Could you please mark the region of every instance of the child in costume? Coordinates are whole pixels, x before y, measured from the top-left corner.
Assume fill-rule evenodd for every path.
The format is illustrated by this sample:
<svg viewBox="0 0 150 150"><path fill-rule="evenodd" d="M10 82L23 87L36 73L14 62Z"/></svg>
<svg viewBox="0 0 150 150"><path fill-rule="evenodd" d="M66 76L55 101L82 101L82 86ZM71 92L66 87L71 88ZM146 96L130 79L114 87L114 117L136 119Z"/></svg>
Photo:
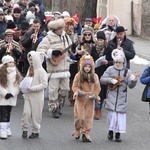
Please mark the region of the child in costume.
<svg viewBox="0 0 150 150"><path fill-rule="evenodd" d="M20 89L19 90L19 85L21 81L22 78L14 63L14 58L11 56L7 55L2 58L2 63L0 67L0 138L3 139L7 139L7 137L11 136L10 123L10 118L11 114L12 106L16 106L17 101L17 97L19 93Z"/></svg>
<svg viewBox="0 0 150 150"><path fill-rule="evenodd" d="M93 123L94 109L95 101L99 102L100 104L100 99L98 95L99 95L100 89L100 85L99 80L97 74L94 73L94 68L95 70L93 58L88 54L85 55L84 54L80 60L80 69L78 73L77 73L73 82L72 89L74 93L75 104L74 105L74 126L75 128L73 132L73 136L77 139L81 138L80 137L81 131L82 133L82 141L85 142L90 142L92 141L90 137L89 133L92 127Z"/></svg>
<svg viewBox="0 0 150 150"><path fill-rule="evenodd" d="M126 131L126 118L127 102L128 104L127 97L127 87L129 87L131 89L135 87L137 82L136 76L132 74L131 70L126 68L126 61L125 56L123 51L116 49L112 51L112 57L114 61L114 65L107 68L107 69L102 76L100 80L101 83L105 85L108 85L108 89L107 94L106 101L104 105L104 106L108 111L107 122L108 120L108 130L109 130L108 134L108 138L109 140L113 140L113 135L115 131L115 141L117 142L121 142L121 136L120 138L121 133L125 133Z"/></svg>
<svg viewBox="0 0 150 150"><path fill-rule="evenodd" d="M29 80L30 83L31 81L31 85L28 86L26 90L24 96L24 107L23 112L21 126L22 124L22 132L23 130L22 136L23 138L27 138L28 137L27 133L29 129L30 125L32 128L32 133L29 137L30 139L37 138L39 137L40 127L41 127L42 113L43 108L44 104L44 90L47 86L47 83L48 77L46 72L42 66L42 62L43 64L45 54L42 52L38 52L32 51L28 53L28 59L30 66L28 70L28 72L26 76L22 82L24 82L27 79L25 78L31 77L33 81ZM22 93L24 88L23 85L24 85L23 83L21 85Z"/></svg>

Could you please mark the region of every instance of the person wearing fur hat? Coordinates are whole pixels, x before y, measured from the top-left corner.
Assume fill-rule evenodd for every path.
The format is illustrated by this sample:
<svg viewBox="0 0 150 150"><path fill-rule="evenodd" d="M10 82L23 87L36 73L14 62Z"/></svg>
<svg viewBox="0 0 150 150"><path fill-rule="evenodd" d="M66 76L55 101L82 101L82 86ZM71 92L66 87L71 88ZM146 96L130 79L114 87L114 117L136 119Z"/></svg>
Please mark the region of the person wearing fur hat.
<svg viewBox="0 0 150 150"><path fill-rule="evenodd" d="M124 52L127 62L126 64L127 66L125 67L130 68L130 60L134 58L135 54L136 54L134 46L134 42L132 41L128 38L127 39L126 33L127 29L126 29L122 26L118 26L115 31L116 33L115 37L111 40L108 43L108 47L112 50L117 48L118 49Z"/></svg>
<svg viewBox="0 0 150 150"><path fill-rule="evenodd" d="M48 103L49 107L49 110L52 114L53 118L59 118L62 114L61 110L64 105L66 96L68 95L69 87L69 80L70 74L69 70L70 62L70 55L72 55L76 53L75 49L72 49L72 42L69 36L65 33L64 29L65 27L65 23L63 19L58 19L56 20L50 21L48 24L48 28L49 30L46 37L43 38L42 42L38 45L37 50L38 51L42 51L46 53L48 57L47 62L47 71L50 75L49 80L49 99ZM67 51L64 49L70 46Z"/></svg>
<svg viewBox="0 0 150 150"><path fill-rule="evenodd" d="M7 139L7 137L11 136L10 124L10 120L12 108L14 106L16 106L17 101L17 97L19 93L20 89L19 88L20 83L22 78L20 74L15 65L14 57L7 55L2 58L2 63L0 67L0 138L3 139Z"/></svg>
<svg viewBox="0 0 150 150"><path fill-rule="evenodd" d="M81 42L78 46L79 51L78 52L79 55L83 55L83 54L87 53L91 54L91 50L94 45L95 47L95 43L94 30L93 28L88 26L84 26L83 30L82 31L81 38Z"/></svg>
<svg viewBox="0 0 150 150"><path fill-rule="evenodd" d="M22 132L22 137L25 138L27 138L28 136L28 132L31 125L32 128L32 132L30 136L29 137L31 139L38 138L39 136L40 129L42 117L42 112L44 105L44 90L47 86L47 73L42 66L43 61L44 61L45 54L44 52L40 52L30 51L27 56L30 66L28 70L28 72L26 76L20 85L20 87L21 89L24 94L24 106L21 124L23 133ZM29 83L30 84L26 87L23 83L24 81Z"/></svg>
<svg viewBox="0 0 150 150"><path fill-rule="evenodd" d="M16 63L18 62L18 60L20 57L22 53L22 51L19 45L16 41L13 40L14 34L15 32L11 29L7 29L4 34L5 34L5 39L0 41L0 60L2 60L2 57L5 55L10 55L14 58Z"/></svg>
<svg viewBox="0 0 150 150"><path fill-rule="evenodd" d="M115 132L115 141L117 142L121 142L121 133L125 133L126 131L126 120L127 102L128 104L127 95L127 89L128 87L131 89L135 87L137 83L137 78L135 77L140 75L138 73L132 74L131 70L126 68L126 60L124 52L117 49L114 49L112 52L112 56L114 63L114 65L107 68L107 69L101 77L100 80L101 84L108 85L108 89L107 96L104 106L108 111L107 122L108 120L108 139L113 141L114 135Z"/></svg>
<svg viewBox="0 0 150 150"><path fill-rule="evenodd" d="M73 82L72 89L74 93L75 104L74 105L74 130L72 135L76 138L74 139L79 139L82 133L82 141L85 142L91 142L92 140L89 134L92 128L94 112L94 108L95 102L100 103L100 97L98 96L100 91L100 85L98 76L95 74L94 69L95 69L94 64L93 58L88 54L84 55L83 55L80 60L79 71L76 75L74 80Z"/></svg>
<svg viewBox="0 0 150 150"><path fill-rule="evenodd" d="M105 58L102 63L101 65L97 66L95 66L95 73L98 75L99 79L100 79L104 72L109 66L113 65L113 60L111 56L111 52L112 52L107 46L108 43L107 42L106 36L104 32L105 31L98 31L96 34L96 43L94 47L92 47L91 54L92 58L93 56L94 61L96 61L100 58L101 58L105 56ZM107 87L106 85L100 84L101 88L101 91L99 95L101 99L101 103L99 104L95 103L95 114L94 119L99 120L102 115L102 108L104 99L106 99Z"/></svg>

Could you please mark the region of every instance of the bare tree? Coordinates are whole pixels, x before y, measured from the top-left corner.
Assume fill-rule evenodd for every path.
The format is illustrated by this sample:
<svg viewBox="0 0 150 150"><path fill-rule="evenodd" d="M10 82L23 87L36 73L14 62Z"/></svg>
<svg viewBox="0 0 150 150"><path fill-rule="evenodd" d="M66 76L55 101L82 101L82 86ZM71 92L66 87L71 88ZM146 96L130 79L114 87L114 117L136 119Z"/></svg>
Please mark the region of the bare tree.
<svg viewBox="0 0 150 150"><path fill-rule="evenodd" d="M85 20L84 19L84 18L89 17L94 17L98 16L96 14L97 4L97 0L60 0L60 9L57 11L64 12L62 11L67 11L69 12L71 16L75 14L76 13L78 13L81 21ZM47 0L49 1L44 1L44 5L49 8L49 6L53 7L52 4L52 0ZM51 9L52 11L52 8Z"/></svg>
<svg viewBox="0 0 150 150"><path fill-rule="evenodd" d="M90 17L93 18L91 17L96 17L97 2L97 0L84 0L83 12L82 17L83 18Z"/></svg>

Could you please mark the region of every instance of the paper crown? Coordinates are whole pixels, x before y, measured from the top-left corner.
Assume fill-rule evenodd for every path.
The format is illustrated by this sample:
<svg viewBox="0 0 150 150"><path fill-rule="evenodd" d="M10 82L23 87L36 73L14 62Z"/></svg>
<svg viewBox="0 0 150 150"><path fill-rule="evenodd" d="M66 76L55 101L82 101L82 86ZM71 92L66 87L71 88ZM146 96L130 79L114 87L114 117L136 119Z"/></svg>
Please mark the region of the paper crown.
<svg viewBox="0 0 150 150"><path fill-rule="evenodd" d="M75 14L75 15L71 17L74 19L76 24L80 23L79 22L79 18L78 14Z"/></svg>

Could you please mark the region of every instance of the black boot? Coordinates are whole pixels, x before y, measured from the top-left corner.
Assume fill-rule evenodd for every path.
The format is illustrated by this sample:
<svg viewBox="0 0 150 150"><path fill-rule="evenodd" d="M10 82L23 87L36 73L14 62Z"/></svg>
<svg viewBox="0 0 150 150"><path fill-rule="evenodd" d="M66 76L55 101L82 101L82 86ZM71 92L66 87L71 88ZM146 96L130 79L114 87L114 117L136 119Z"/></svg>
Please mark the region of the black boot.
<svg viewBox="0 0 150 150"><path fill-rule="evenodd" d="M83 134L82 137L82 142L92 142L90 140L86 138L85 134Z"/></svg>
<svg viewBox="0 0 150 150"><path fill-rule="evenodd" d="M112 140L113 138L113 131L111 130L109 130L108 137L109 140Z"/></svg>
<svg viewBox="0 0 150 150"><path fill-rule="evenodd" d="M58 107L53 113L52 111L53 118L57 119L58 118L60 117L60 112Z"/></svg>
<svg viewBox="0 0 150 150"><path fill-rule="evenodd" d="M29 136L29 140L30 139L38 138L39 137L39 133L33 133Z"/></svg>
<svg viewBox="0 0 150 150"><path fill-rule="evenodd" d="M27 131L23 131L22 136L24 139L27 138Z"/></svg>
<svg viewBox="0 0 150 150"><path fill-rule="evenodd" d="M118 131L115 136L116 140L116 142L121 142L120 133Z"/></svg>
<svg viewBox="0 0 150 150"><path fill-rule="evenodd" d="M62 115L62 111L60 105L59 108L59 115Z"/></svg>

